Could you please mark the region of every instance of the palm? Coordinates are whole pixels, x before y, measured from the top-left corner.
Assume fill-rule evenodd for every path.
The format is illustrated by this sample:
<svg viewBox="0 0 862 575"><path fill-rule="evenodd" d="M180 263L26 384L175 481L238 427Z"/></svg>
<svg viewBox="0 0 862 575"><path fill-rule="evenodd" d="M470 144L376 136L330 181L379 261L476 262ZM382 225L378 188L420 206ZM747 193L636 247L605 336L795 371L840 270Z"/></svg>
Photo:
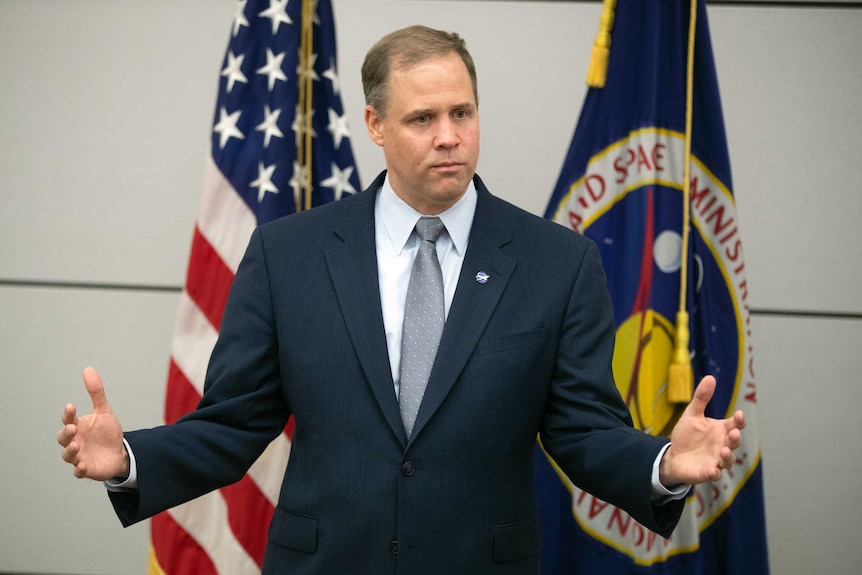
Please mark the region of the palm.
<svg viewBox="0 0 862 575"><path fill-rule="evenodd" d="M98 480L112 479L116 474L117 460L122 461L123 457L122 443L123 435L120 423L112 411L105 413L96 412L79 418L78 423L77 441L79 445L78 457L80 462L85 464L88 477Z"/></svg>
<svg viewBox="0 0 862 575"><path fill-rule="evenodd" d="M686 484L695 484L719 479L723 469L729 469L733 464L735 459L733 452L741 443L741 430L745 425L743 413L738 410L731 418L720 420L706 417L704 411L715 390L715 379L710 376L704 378L695 390L695 396L674 428L671 437L671 445L662 463L662 481L665 485Z"/></svg>
<svg viewBox="0 0 862 575"><path fill-rule="evenodd" d="M96 371L88 367L84 372L85 385L93 403L93 413L78 418L75 406L70 404L66 406L62 419L64 425L57 437L58 443L64 448L62 454L63 459L74 466L74 474L78 477L85 477L97 480L106 480L128 473L122 426L114 414L106 398L103 385Z"/></svg>

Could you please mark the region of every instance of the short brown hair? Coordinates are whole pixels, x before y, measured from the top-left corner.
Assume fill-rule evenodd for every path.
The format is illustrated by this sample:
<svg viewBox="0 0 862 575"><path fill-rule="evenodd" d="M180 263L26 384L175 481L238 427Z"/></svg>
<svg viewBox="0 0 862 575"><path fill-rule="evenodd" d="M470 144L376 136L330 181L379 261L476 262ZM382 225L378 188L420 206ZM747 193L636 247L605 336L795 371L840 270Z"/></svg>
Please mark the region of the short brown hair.
<svg viewBox="0 0 862 575"><path fill-rule="evenodd" d="M392 69L411 67L429 58L456 53L464 63L472 81L474 97L478 103L477 80L475 67L472 57L466 47L466 43L458 34L442 31L419 25L415 25L389 33L378 41L367 53L361 71L366 104L372 106L381 118L385 117L388 98L389 74Z"/></svg>

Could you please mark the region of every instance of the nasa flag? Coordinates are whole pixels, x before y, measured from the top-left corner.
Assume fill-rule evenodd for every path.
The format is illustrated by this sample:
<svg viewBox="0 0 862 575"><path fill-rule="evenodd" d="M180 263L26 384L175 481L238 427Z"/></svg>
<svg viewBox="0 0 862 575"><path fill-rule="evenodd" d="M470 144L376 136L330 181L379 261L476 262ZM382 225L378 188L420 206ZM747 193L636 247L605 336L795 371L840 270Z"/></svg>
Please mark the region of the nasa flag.
<svg viewBox="0 0 862 575"><path fill-rule="evenodd" d="M615 9L606 1L595 49L591 83L572 142L544 216L594 239L600 249L615 313L616 341L613 369L616 383L637 427L651 434L668 436L691 396L691 384L712 373L719 383L706 415L723 419L738 409L745 410L747 423L736 466L715 482L699 485L690 493L681 522L668 540L648 531L622 511L573 486L537 448L536 483L544 541L542 562L544 574L695 573L701 574L768 573L761 459L757 430L755 381L746 271L731 181L731 172L704 0L619 0Z"/></svg>

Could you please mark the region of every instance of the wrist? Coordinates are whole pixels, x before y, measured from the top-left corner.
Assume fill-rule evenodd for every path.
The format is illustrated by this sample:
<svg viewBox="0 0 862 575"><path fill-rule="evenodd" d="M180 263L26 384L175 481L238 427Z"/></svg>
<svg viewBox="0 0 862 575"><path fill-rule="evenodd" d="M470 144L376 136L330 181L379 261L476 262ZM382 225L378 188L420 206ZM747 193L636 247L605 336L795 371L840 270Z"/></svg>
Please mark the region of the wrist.
<svg viewBox="0 0 862 575"><path fill-rule="evenodd" d="M131 465L129 453L124 442L122 446L122 463L119 471L113 479L118 482L122 482L126 481L129 477L131 468Z"/></svg>
<svg viewBox="0 0 862 575"><path fill-rule="evenodd" d="M671 444L662 455L659 465L659 481L665 488L672 489L679 486L684 483L673 472L673 454L672 452L673 448Z"/></svg>

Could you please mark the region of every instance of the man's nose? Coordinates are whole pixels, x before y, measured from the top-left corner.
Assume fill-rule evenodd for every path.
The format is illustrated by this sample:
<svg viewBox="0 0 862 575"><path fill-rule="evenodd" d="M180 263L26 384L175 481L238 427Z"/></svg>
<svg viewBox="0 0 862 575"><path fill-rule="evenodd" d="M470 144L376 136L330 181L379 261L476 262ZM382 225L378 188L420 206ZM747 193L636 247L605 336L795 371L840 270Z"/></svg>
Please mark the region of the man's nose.
<svg viewBox="0 0 862 575"><path fill-rule="evenodd" d="M438 122L437 131L435 138L435 146L442 148L450 148L458 145L460 139L458 133L458 127L451 119L447 118Z"/></svg>

